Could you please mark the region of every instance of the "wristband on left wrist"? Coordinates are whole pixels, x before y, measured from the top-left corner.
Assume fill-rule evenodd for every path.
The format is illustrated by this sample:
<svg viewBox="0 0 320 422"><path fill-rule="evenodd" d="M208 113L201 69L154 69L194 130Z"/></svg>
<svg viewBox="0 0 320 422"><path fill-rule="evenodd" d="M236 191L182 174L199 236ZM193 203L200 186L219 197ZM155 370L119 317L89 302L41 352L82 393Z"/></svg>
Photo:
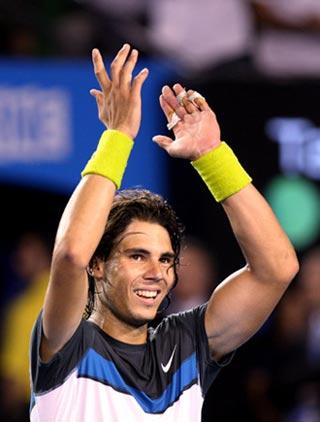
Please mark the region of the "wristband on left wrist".
<svg viewBox="0 0 320 422"><path fill-rule="evenodd" d="M82 177L88 174L97 174L105 177L114 182L118 190L120 188L123 176L133 145L133 140L126 134L117 130L105 130L103 133L99 141L97 148L81 173Z"/></svg>

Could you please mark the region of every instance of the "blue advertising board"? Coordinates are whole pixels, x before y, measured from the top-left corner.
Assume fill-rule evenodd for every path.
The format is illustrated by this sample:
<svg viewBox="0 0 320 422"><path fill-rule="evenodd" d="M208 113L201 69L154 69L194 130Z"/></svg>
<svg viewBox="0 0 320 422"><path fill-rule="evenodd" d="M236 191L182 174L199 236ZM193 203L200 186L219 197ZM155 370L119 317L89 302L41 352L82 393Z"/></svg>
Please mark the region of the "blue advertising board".
<svg viewBox="0 0 320 422"><path fill-rule="evenodd" d="M89 89L98 87L90 61L27 60L0 60L0 181L38 187L64 193L70 193L79 180L81 171L94 150L104 127L98 120L95 99L89 95ZM138 67L137 72L143 67L149 67L150 73L143 89L142 125L124 177L123 187L140 185L165 195L167 188L166 155L152 140L152 136L165 130L164 122L158 99L162 85L168 82L172 76L170 68L158 62L142 60Z"/></svg>

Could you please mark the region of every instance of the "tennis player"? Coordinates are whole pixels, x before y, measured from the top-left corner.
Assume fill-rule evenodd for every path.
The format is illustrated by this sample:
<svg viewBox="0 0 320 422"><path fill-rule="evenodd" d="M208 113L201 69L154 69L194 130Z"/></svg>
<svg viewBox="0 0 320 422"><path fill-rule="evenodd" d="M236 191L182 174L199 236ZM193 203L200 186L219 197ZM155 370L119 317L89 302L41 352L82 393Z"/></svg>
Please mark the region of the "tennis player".
<svg viewBox="0 0 320 422"><path fill-rule="evenodd" d="M160 97L160 104L168 120L168 127L173 130L174 139L159 134L153 140L171 156L188 160L208 187L208 194L223 207L247 264L220 283L207 303L183 313L169 316L155 329L148 328L148 323L153 320L177 281L176 270L178 264L182 226L169 204L160 196L143 189L119 190L124 172L140 126L141 114L141 90L149 72L145 68L133 78L132 74L137 62L138 52L126 43L113 60L109 76L99 51L93 50L94 70L101 89L90 91L97 101L99 118L106 126L96 150L82 172L82 178L68 202L58 228L52 260L50 280L43 307L33 330L31 350L31 371L32 383L31 422L97 422L200 421L203 399L220 369L230 361L234 351L251 337L261 326L273 310L298 270L298 262L293 248L265 200L252 184L251 180L228 145L220 140L220 129L214 113L200 93L184 90L181 85L165 86ZM142 166L149 157L140 157Z"/></svg>

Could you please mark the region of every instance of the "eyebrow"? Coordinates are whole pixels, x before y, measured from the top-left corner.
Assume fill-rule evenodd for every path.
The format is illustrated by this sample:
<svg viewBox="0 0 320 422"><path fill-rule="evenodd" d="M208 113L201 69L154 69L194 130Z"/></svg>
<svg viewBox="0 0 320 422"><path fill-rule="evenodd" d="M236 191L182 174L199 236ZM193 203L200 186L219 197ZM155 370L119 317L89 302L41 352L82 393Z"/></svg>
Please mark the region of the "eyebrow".
<svg viewBox="0 0 320 422"><path fill-rule="evenodd" d="M143 248L128 248L123 251L126 253L134 253L148 255L152 254L147 250ZM175 254L173 252L169 251L162 253L161 256L162 257L174 258L175 256Z"/></svg>

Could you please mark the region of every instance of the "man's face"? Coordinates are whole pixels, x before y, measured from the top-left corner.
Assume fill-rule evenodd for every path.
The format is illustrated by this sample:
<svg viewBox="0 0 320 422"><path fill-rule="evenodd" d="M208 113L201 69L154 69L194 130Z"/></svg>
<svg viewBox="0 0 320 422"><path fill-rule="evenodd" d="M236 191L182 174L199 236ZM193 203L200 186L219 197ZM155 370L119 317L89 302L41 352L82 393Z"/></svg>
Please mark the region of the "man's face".
<svg viewBox="0 0 320 422"><path fill-rule="evenodd" d="M166 229L159 224L135 220L133 220L121 235L104 267L104 279L101 300L105 305L118 319L134 326L140 326L154 319L159 306L164 298L172 287L174 282L174 272L173 268L174 254L169 235Z"/></svg>

